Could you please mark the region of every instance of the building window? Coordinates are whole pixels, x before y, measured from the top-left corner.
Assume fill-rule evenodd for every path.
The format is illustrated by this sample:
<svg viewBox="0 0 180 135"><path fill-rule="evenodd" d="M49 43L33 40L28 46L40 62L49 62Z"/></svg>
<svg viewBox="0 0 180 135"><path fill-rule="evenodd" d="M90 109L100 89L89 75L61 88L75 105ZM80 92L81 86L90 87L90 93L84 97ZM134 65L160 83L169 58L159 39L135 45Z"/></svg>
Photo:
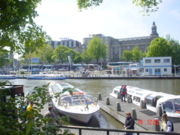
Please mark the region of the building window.
<svg viewBox="0 0 180 135"><path fill-rule="evenodd" d="M148 69L144 70L147 72L148 72Z"/></svg>
<svg viewBox="0 0 180 135"><path fill-rule="evenodd" d="M166 63L170 63L170 59L164 59L163 62Z"/></svg>
<svg viewBox="0 0 180 135"><path fill-rule="evenodd" d="M154 62L156 63L160 63L160 59L155 59Z"/></svg>
<svg viewBox="0 0 180 135"><path fill-rule="evenodd" d="M164 72L167 72L167 68L164 68Z"/></svg>
<svg viewBox="0 0 180 135"><path fill-rule="evenodd" d="M151 59L147 59L146 58L145 63L151 63Z"/></svg>
<svg viewBox="0 0 180 135"><path fill-rule="evenodd" d="M160 69L155 69L155 73L160 73Z"/></svg>

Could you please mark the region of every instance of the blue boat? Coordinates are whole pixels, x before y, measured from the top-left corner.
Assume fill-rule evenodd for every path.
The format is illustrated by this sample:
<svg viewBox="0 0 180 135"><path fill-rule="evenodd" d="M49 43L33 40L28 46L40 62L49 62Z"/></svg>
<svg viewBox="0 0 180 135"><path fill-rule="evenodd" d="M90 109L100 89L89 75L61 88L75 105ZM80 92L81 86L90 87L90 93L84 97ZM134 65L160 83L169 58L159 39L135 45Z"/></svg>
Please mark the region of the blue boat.
<svg viewBox="0 0 180 135"><path fill-rule="evenodd" d="M0 75L0 80L12 79L16 79L17 77L14 75Z"/></svg>
<svg viewBox="0 0 180 135"><path fill-rule="evenodd" d="M31 75L26 77L27 79L32 80L63 80L67 78L63 75L61 74L37 74L35 75Z"/></svg>

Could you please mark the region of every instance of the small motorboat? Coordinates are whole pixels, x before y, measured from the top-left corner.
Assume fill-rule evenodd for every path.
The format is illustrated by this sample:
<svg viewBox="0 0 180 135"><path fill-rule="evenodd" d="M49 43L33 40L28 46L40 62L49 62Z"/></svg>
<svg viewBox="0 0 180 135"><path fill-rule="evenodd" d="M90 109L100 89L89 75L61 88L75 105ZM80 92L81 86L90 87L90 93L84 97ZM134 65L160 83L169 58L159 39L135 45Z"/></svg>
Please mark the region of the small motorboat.
<svg viewBox="0 0 180 135"><path fill-rule="evenodd" d="M163 110L164 111L167 113L168 117L175 118L180 118L180 95L167 94L167 93L151 91L149 90L136 87L131 86L127 86L127 100L132 102L134 104L141 107L141 108L145 108L149 110L158 114L162 114ZM110 94L112 96L116 98L118 98L119 93L122 86L116 86Z"/></svg>
<svg viewBox="0 0 180 135"><path fill-rule="evenodd" d="M52 97L52 103L55 108L58 112L67 116L82 123L88 123L94 114L95 113L99 111L99 105L94 101L93 97L87 94L83 91L77 88L75 88L71 85L67 83L62 84L58 83L51 83L49 86L49 92Z"/></svg>

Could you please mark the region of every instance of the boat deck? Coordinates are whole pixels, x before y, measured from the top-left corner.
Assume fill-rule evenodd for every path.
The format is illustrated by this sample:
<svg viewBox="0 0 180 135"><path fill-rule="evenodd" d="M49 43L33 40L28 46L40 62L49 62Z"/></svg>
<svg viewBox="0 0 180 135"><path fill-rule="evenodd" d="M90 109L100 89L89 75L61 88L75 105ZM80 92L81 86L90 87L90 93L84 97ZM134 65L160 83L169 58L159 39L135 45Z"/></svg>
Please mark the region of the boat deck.
<svg viewBox="0 0 180 135"><path fill-rule="evenodd" d="M138 130L142 130L157 131L155 130L157 126L156 125L158 124L157 120L159 119L157 115L153 112L146 109L142 109L138 106L131 103L125 102L121 102L121 100L119 99L117 99L111 96L108 97L110 101L110 105L106 105L107 97L98 102L102 110L109 114L114 118L119 121L119 122L124 123L125 119L125 113L127 112L131 112L135 110L136 110L136 114L137 118L135 121L136 121L135 129ZM174 124L174 132L180 133L180 120L179 122L176 118L176 121L172 120ZM120 104L121 111L117 111L117 103L121 103Z"/></svg>

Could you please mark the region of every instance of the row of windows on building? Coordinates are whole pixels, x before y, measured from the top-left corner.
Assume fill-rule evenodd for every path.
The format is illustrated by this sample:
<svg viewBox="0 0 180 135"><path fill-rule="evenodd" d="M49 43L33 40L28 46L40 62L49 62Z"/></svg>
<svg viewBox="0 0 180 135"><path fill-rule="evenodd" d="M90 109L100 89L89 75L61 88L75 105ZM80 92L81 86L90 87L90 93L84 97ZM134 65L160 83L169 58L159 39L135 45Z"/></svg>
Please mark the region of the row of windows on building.
<svg viewBox="0 0 180 135"><path fill-rule="evenodd" d="M161 69L159 68L157 68L153 70L155 71L153 72L157 73L161 72ZM145 69L145 73L146 72L152 71L152 69ZM166 68L164 68L163 71L166 72L169 70Z"/></svg>
<svg viewBox="0 0 180 135"><path fill-rule="evenodd" d="M166 58L168 59L147 59L146 58L145 63L170 63L170 59Z"/></svg>

